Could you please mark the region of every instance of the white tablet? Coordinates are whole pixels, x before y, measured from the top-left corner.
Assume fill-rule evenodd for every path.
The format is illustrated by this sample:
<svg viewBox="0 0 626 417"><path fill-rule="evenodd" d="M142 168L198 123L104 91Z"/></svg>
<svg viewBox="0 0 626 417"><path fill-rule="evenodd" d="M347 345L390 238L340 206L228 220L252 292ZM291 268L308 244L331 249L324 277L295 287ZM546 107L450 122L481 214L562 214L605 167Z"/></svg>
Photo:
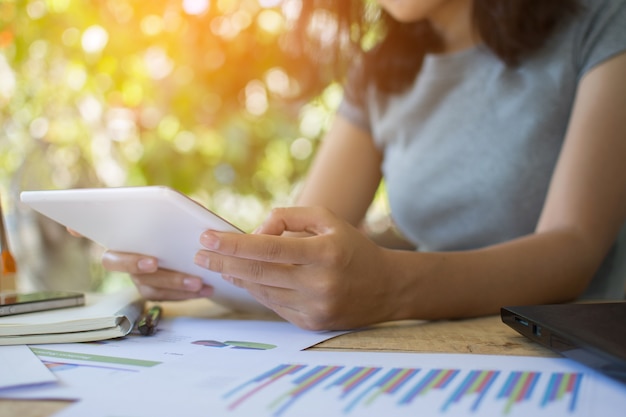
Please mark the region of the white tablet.
<svg viewBox="0 0 626 417"><path fill-rule="evenodd" d="M246 291L223 280L219 274L209 271L194 264L194 255L202 247L199 242L200 234L207 229L243 233L241 230L186 196L170 188L162 186L77 189L33 191L23 191L20 196L22 202L36 211L57 222L76 231L85 237L111 250L149 255L156 257L161 268L179 271L201 277L208 284L214 287L215 293L212 299L223 306L243 311L261 311L265 308Z"/></svg>

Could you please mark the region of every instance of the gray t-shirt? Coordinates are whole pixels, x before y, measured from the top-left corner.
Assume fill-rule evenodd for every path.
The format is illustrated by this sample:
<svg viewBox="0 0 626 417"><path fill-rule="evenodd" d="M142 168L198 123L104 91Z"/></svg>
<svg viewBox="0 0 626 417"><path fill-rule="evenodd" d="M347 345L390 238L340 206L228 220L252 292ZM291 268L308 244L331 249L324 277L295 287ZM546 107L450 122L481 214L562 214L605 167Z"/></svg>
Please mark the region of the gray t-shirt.
<svg viewBox="0 0 626 417"><path fill-rule="evenodd" d="M534 232L543 205L550 180L563 142L579 81L594 66L626 50L626 0L583 0L584 11L557 31L542 49L515 68L507 67L483 45L456 53L427 55L414 85L401 94L381 98L372 90L368 91L366 109L344 99L339 109L341 115L371 133L376 145L384 151L383 171L393 218L401 232L422 251L446 251L480 248ZM589 294L594 297L624 297L624 283L617 278L598 277Z"/></svg>

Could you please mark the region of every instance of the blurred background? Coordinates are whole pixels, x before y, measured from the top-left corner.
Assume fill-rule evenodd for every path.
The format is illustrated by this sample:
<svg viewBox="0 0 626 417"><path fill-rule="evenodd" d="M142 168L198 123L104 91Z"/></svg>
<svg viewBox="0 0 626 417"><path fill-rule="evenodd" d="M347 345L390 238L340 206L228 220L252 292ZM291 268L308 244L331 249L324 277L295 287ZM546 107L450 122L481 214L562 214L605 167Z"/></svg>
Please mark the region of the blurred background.
<svg viewBox="0 0 626 417"><path fill-rule="evenodd" d="M84 287L89 289L112 285L99 266L99 249L25 210L17 202L20 190L141 185L168 185L188 195L248 231L260 223L271 207L289 204L342 96L341 87L330 78L330 63L302 52L288 35L300 11L300 0L0 0L0 190L12 246L18 260L22 287ZM322 10L307 31L321 39L333 35L333 22Z"/></svg>
<svg viewBox="0 0 626 417"><path fill-rule="evenodd" d="M289 26L289 8L295 16L299 1L263 0L55 0L3 1L0 10L0 116L2 124L0 162L3 190L14 180L23 188L55 188L163 184L193 196L225 215L232 211L231 220L245 227L255 225L271 204L284 203L305 170L331 113L340 98L340 88L319 77L318 63L303 62L304 56L290 54L283 35Z"/></svg>

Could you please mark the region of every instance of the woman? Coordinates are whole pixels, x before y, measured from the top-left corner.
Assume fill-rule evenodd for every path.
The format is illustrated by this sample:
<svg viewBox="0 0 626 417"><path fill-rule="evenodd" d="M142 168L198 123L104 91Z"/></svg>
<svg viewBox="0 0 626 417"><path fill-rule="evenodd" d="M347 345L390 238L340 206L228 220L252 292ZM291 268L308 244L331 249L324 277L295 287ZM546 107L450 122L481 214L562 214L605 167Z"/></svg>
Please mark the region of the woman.
<svg viewBox="0 0 626 417"><path fill-rule="evenodd" d="M237 235L207 231L200 238L205 248L195 258L198 265L222 274L225 279L248 290L259 301L296 325L309 329L348 329L390 320L456 318L496 313L502 305L566 302L586 294L593 297L624 297L624 278L606 273L615 262L615 243L626 216L626 76L626 1L620 0L379 0L386 37L380 44L361 57L346 86L346 96L316 158L296 207L274 209L253 235ZM132 254L106 253L103 260L106 268L129 272L143 295L152 299L181 299L212 295L198 278L158 269L155 259ZM358 229L382 177L388 189L392 215L399 229L418 250L397 250L381 247ZM360 2L344 8L353 18Z"/></svg>

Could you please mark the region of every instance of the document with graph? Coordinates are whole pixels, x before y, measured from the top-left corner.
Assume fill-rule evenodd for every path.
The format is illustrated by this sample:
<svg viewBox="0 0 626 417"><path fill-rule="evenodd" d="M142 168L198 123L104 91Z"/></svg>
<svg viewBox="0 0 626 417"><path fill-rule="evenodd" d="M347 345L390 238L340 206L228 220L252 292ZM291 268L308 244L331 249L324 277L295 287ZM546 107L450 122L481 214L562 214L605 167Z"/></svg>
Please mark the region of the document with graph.
<svg viewBox="0 0 626 417"><path fill-rule="evenodd" d="M258 355L238 355L236 361L232 360L232 352L221 351L208 362L206 357L190 358L144 373L141 380L126 381L135 396L149 396L151 392L167 393L139 406L130 399L112 404L93 399L85 400L61 413L58 417L121 415L132 417L152 417L182 415L190 417L207 415L271 417L336 416L496 416L621 416L626 406L626 386L567 359L476 355L345 352L299 352L288 355L267 355L262 361Z"/></svg>

